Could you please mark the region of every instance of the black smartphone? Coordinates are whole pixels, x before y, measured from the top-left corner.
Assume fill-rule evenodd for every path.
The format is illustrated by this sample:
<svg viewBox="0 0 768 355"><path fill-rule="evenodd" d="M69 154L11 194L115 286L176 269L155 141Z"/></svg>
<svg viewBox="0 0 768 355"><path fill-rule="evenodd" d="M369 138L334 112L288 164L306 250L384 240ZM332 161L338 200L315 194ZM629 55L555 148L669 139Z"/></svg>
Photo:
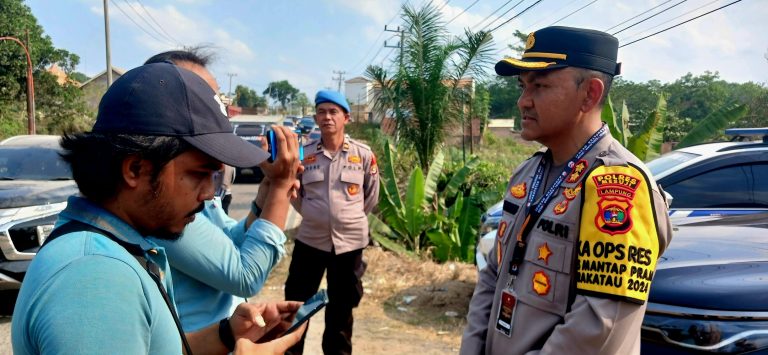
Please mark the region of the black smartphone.
<svg viewBox="0 0 768 355"><path fill-rule="evenodd" d="M269 130L267 135L270 152L271 156L271 160L274 161L277 159L277 147L275 135L273 130ZM300 131L296 131L298 138L297 136L299 147L299 160L304 160L304 156L303 141L302 135Z"/></svg>
<svg viewBox="0 0 768 355"><path fill-rule="evenodd" d="M284 334L288 334L294 331L325 306L328 302L327 293L325 289L321 289L303 304L299 309L289 329L284 332Z"/></svg>

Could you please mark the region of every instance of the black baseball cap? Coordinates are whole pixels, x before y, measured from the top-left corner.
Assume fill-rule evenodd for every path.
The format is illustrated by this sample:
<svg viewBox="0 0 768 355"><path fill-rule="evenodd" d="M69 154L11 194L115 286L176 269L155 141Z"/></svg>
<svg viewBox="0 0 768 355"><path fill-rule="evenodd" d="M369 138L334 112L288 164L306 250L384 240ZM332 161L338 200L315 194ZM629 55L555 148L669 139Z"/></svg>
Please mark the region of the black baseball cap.
<svg viewBox="0 0 768 355"><path fill-rule="evenodd" d="M506 58L498 62L495 67L496 73L502 76L510 76L519 75L521 71L533 71L548 70L566 67L577 67L599 71L613 76L620 74L621 63L617 63L618 39L610 34L596 30L558 26L550 26L530 33L527 39L524 52L521 59Z"/></svg>
<svg viewBox="0 0 768 355"><path fill-rule="evenodd" d="M97 118L92 132L96 133L129 134L179 137L204 153L228 165L239 167L253 167L266 160L269 154L252 144L235 135L226 114L226 108L212 88L197 74L169 63L155 63L141 66L127 72L112 84L102 98L99 107Z"/></svg>

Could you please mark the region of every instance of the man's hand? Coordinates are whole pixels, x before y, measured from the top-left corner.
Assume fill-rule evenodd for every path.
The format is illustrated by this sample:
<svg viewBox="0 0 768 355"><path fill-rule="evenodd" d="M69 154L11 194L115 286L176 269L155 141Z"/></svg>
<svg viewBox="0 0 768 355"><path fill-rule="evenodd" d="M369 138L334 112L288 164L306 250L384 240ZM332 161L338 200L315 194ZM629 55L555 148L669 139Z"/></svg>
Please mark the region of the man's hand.
<svg viewBox="0 0 768 355"><path fill-rule="evenodd" d="M286 127L274 125L272 127L275 137L275 143L276 147L270 147L270 149L277 149L277 159L270 163L266 161L259 165L265 176L272 184L272 188L283 188L288 189L293 187L296 180L296 176L299 171L300 162L298 152L299 150L297 134Z"/></svg>
<svg viewBox="0 0 768 355"><path fill-rule="evenodd" d="M236 309L230 319L230 323L235 340L244 338L254 342L270 341L289 328L292 321L302 303L293 301L281 301L268 303L258 304L241 303Z"/></svg>
<svg viewBox="0 0 768 355"><path fill-rule="evenodd" d="M284 354L288 349L299 341L306 329L308 323L305 323L295 331L279 338L263 343L254 343L247 339L243 338L237 340L233 354L237 355L252 354Z"/></svg>

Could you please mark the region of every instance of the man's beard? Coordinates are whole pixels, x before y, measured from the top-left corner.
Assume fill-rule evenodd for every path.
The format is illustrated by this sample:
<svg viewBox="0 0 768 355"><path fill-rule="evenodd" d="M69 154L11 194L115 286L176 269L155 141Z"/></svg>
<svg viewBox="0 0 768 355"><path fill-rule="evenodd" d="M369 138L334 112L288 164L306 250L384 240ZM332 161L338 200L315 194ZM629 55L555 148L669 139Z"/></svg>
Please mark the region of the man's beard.
<svg viewBox="0 0 768 355"><path fill-rule="evenodd" d="M168 230L168 225L162 225L146 234L158 239L175 241L183 236L183 230L179 232L175 232ZM162 188L161 184L157 181L153 181L151 188L151 195L148 199L149 203L162 209L167 207L168 203L157 203L160 199ZM200 203L198 207L185 216L187 218L191 217L204 210L204 203Z"/></svg>

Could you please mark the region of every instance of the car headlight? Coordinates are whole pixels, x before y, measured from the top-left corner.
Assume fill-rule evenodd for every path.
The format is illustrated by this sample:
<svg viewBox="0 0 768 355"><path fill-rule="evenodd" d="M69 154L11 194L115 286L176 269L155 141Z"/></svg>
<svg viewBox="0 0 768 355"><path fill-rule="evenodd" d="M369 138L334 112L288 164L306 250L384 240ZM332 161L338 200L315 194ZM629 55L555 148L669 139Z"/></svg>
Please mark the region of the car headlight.
<svg viewBox="0 0 768 355"><path fill-rule="evenodd" d="M741 317L726 317L729 319L713 318L701 318L691 315L683 317L650 313L646 313L642 326L644 339L659 343L665 343L692 350L722 353L739 353L761 349L768 349L768 317L757 318L745 316Z"/></svg>

